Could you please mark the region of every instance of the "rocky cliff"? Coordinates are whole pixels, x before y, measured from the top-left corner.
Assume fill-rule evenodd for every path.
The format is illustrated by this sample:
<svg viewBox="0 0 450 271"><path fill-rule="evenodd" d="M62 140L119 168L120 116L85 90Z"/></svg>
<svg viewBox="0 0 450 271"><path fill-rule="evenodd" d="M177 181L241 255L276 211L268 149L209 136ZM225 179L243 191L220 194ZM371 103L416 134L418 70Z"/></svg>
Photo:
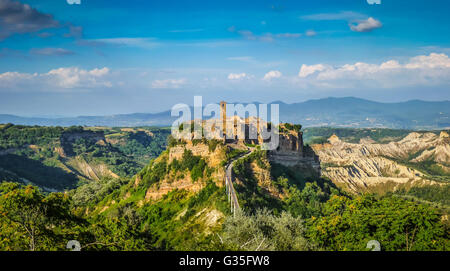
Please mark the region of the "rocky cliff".
<svg viewBox="0 0 450 271"><path fill-rule="evenodd" d="M307 167L312 168L319 171L320 166L318 162L318 157L312 152L308 151L308 148L305 147L303 143L303 133L299 130L301 126L296 129L292 125L288 124L280 124L279 141L279 146L274 150L269 151L268 156L270 161L276 163L286 166L291 167L296 166Z"/></svg>
<svg viewBox="0 0 450 271"><path fill-rule="evenodd" d="M194 143L192 141L188 141L181 144L168 148L168 150L155 160L154 164L163 163L167 164L168 170L166 174L156 183L147 188L145 201L158 200L173 190L182 189L195 193L196 193L206 186L208 180L213 180L218 186L222 186L225 172L220 163L226 159L226 146L219 144L212 149L206 142ZM191 152L193 156L198 157L204 160L206 165L211 171L209 178L200 178L200 180L193 180L190 172L185 170L170 170L170 166L175 160L178 162L182 160L186 151ZM138 174L135 178L134 186L137 187L141 182L141 174ZM150 171L154 170L154 166L150 165L147 170Z"/></svg>
<svg viewBox="0 0 450 271"><path fill-rule="evenodd" d="M322 169L322 175L329 178L334 182L351 191L356 192L373 189L378 186L386 186L386 189L395 189L402 186L409 186L442 183L433 178L434 172L439 172L439 180L448 180L450 157L450 141L447 132L442 132L438 135L434 133L420 133L412 132L401 140L384 144L376 144L368 140L363 139L359 144L355 144L344 142L334 135L328 139L328 143L313 145L313 149L319 157Z"/></svg>

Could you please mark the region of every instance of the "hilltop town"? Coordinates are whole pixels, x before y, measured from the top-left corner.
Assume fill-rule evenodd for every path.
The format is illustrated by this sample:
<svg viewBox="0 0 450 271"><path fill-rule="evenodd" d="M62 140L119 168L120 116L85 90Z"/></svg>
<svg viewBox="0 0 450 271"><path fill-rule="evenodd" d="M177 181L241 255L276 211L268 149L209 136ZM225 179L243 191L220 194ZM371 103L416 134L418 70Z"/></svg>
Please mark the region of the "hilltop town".
<svg viewBox="0 0 450 271"><path fill-rule="evenodd" d="M236 115L228 116L226 111L227 105L223 100L220 104L220 118L204 120L192 120L186 123L180 124L179 129L172 131L172 137L178 139L178 143L183 142L188 146L193 146L200 141L205 143L209 140L215 140L227 145L232 148L237 149L251 149L257 147L268 150L269 160L288 166L295 166L300 164L313 166L318 169L318 164L317 157L311 152L306 151L303 142L303 133L301 130L302 126L298 124L280 123L276 127L272 127L273 124L260 118L252 116L245 118L240 117ZM205 154L201 151L198 151L199 147L191 149L196 154ZM188 131L185 130L187 126Z"/></svg>

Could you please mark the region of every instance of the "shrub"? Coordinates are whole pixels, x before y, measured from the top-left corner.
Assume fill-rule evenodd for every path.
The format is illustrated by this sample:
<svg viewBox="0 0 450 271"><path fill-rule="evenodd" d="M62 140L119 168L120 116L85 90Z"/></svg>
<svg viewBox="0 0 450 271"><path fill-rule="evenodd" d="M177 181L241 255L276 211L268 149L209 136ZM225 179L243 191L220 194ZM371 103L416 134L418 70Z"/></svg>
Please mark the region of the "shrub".
<svg viewBox="0 0 450 271"><path fill-rule="evenodd" d="M223 226L223 241L226 247L230 249L255 251L256 250L298 251L305 250L312 250L316 246L310 244L305 237L306 233L305 227L302 219L293 217L288 213L282 212L278 217L266 209L257 210L254 215L249 215L239 212L234 216L228 217Z"/></svg>

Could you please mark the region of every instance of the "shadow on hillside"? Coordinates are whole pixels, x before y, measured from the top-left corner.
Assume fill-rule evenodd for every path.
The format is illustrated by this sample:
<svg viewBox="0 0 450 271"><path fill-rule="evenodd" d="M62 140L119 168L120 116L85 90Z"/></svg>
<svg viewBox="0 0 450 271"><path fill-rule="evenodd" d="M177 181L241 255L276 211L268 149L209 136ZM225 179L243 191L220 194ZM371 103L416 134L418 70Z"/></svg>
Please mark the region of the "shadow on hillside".
<svg viewBox="0 0 450 271"><path fill-rule="evenodd" d="M306 183L310 182L314 182L318 184L322 189L326 186L338 189L338 188L334 183L327 179L321 177L317 170L311 167L299 166L291 167L287 167L281 164L273 163L271 168L271 172L272 178L276 180L279 177L283 177L289 179L289 184L297 186L301 191L305 187Z"/></svg>
<svg viewBox="0 0 450 271"><path fill-rule="evenodd" d="M0 156L0 167L17 175L18 177L23 178L39 186L60 191L67 189L74 188L79 179L73 174L67 172L60 168L45 165L41 162L36 160L30 159L26 157L13 154L7 154L9 155Z"/></svg>

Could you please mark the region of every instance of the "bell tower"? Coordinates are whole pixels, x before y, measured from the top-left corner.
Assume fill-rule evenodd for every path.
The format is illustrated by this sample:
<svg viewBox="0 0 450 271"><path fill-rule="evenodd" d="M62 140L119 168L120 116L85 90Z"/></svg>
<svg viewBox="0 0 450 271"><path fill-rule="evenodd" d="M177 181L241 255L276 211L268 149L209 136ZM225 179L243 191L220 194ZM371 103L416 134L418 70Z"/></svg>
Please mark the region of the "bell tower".
<svg viewBox="0 0 450 271"><path fill-rule="evenodd" d="M225 140L227 132L226 125L227 118L226 109L226 103L225 101L221 101L220 104L220 112L222 123L222 133Z"/></svg>

